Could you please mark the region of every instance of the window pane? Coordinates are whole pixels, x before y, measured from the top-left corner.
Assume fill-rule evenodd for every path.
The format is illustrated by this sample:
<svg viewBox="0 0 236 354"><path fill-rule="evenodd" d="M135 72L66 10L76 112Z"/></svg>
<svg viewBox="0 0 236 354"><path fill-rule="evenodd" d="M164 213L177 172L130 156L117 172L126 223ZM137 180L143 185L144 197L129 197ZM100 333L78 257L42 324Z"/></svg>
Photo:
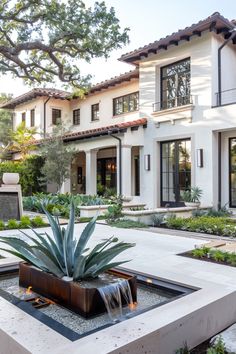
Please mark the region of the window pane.
<svg viewBox="0 0 236 354"><path fill-rule="evenodd" d="M124 114L122 113L132 112L138 110L138 106L139 94L138 92L130 94L121 97L115 98L113 100L113 114L115 115Z"/></svg>
<svg viewBox="0 0 236 354"><path fill-rule="evenodd" d="M61 122L61 110L59 109L52 109L52 124L55 125L60 124Z"/></svg>
<svg viewBox="0 0 236 354"><path fill-rule="evenodd" d="M161 69L161 109L171 108L177 106L185 105L190 103L190 59L187 59L180 62L172 64L168 66Z"/></svg>

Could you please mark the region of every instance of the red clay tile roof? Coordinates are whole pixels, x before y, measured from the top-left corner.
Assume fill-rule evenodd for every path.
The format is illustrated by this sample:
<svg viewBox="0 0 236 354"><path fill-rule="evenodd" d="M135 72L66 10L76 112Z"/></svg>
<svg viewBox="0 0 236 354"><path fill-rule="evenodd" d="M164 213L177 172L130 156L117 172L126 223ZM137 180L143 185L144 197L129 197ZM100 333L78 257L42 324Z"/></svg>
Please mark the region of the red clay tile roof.
<svg viewBox="0 0 236 354"><path fill-rule="evenodd" d="M65 135L64 140L64 141L77 140L85 138L98 136L101 135L107 135L109 132L114 133L121 131L124 129L131 127L135 127L148 124L147 123L147 119L145 118L141 118L136 120L127 122L120 123L112 125L99 128L72 133Z"/></svg>
<svg viewBox="0 0 236 354"><path fill-rule="evenodd" d="M57 99L68 100L74 98L71 93L61 90L49 88L36 88L28 92L10 100L10 101L3 103L0 108L11 109L15 108L18 105L31 100L37 97L41 96L52 97ZM91 94L101 90L109 88L110 86L114 86L123 82L128 81L139 77L139 73L138 69L135 69L110 79L97 84L91 87L88 94L92 93Z"/></svg>
<svg viewBox="0 0 236 354"><path fill-rule="evenodd" d="M106 80L92 86L89 92L89 93L93 93L100 90L105 89L111 86L114 86L121 83L126 81L130 81L132 79L139 78L139 70L137 69L135 69L130 71L114 77L110 79Z"/></svg>
<svg viewBox="0 0 236 354"><path fill-rule="evenodd" d="M132 128L140 126L146 126L147 124L147 118L139 118L139 119L131 121L116 124L94 129L75 132L66 134L63 139L66 142L84 139L87 138L100 136L105 135L109 135L109 132L113 134L114 133L118 133L128 128ZM33 142L30 143L38 146L39 144L46 139L41 139ZM52 138L48 138L49 140Z"/></svg>
<svg viewBox="0 0 236 354"><path fill-rule="evenodd" d="M235 20L231 21L223 17L219 12L215 12L210 16L205 19L200 21L197 23L173 33L169 35L154 42L139 48L135 50L125 54L118 59L125 62L134 63L141 59L141 57L147 57L151 53L156 54L159 50L163 49L167 49L168 45L178 45L179 40L190 40L191 36L200 36L202 31L208 30L212 31L216 31L216 33L227 33L236 26Z"/></svg>
<svg viewBox="0 0 236 354"><path fill-rule="evenodd" d="M71 93L61 90L49 88L35 88L30 91L10 100L10 101L3 103L0 107L1 108L12 109L18 105L33 99L40 96L52 97L57 99L61 99L63 100L68 99L68 96L72 94Z"/></svg>

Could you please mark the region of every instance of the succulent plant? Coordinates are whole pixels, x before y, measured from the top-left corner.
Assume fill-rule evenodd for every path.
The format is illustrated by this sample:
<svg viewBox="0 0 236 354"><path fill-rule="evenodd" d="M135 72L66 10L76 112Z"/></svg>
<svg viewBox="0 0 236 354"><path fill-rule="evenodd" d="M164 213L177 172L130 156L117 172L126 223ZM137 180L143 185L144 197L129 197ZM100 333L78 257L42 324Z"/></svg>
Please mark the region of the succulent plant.
<svg viewBox="0 0 236 354"><path fill-rule="evenodd" d="M120 261L110 262L118 255L136 244L121 242L115 237L111 237L100 242L91 250L86 247L89 240L94 231L96 223L96 217L86 225L78 240L74 235L74 231L75 209L73 201L70 207L70 217L69 222L66 228L60 226L58 217L53 217L42 205L42 208L47 216L52 231L53 237L46 232L40 233L32 229L34 233L34 238L21 230L21 232L28 238L27 242L16 236L10 237L0 237L0 242L8 245L11 249L0 248L0 249L16 256L44 271L51 273L60 278L66 276L71 278L75 281L88 278L95 278L101 273L129 261Z"/></svg>

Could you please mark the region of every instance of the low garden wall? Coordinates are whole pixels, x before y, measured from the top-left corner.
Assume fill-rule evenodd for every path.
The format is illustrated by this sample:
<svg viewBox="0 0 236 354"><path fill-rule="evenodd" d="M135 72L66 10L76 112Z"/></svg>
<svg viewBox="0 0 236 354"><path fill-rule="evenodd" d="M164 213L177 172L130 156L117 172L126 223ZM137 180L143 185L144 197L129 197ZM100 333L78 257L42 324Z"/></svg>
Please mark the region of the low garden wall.
<svg viewBox="0 0 236 354"><path fill-rule="evenodd" d="M138 210L134 211L130 210L125 210L121 213L125 219L128 219L133 221L145 223L147 225L153 225L153 219L152 219L154 215L163 215L168 213L169 215L174 214L178 217L186 218L187 217L191 217L192 215L192 211L198 209L205 210L211 208L209 207L177 207L175 208L161 208L142 210Z"/></svg>
<svg viewBox="0 0 236 354"><path fill-rule="evenodd" d="M108 207L111 205L93 205L91 206L78 206L78 208L80 211L80 217L83 218L89 218L94 216L98 216L105 215L108 210ZM130 210L130 208L144 208L145 206L145 204L139 204L141 203L134 204L128 203L124 203L123 206L123 210Z"/></svg>

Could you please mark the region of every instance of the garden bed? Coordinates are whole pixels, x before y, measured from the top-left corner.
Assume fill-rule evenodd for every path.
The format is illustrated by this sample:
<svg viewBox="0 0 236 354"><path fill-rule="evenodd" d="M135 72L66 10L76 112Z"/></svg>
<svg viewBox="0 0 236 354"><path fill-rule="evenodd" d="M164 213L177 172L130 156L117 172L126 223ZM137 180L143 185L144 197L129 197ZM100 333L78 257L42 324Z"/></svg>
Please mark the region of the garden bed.
<svg viewBox="0 0 236 354"><path fill-rule="evenodd" d="M235 220L231 219L228 217L199 216L199 217L182 218L178 217L172 217L166 218L165 222L156 227L178 230L192 232L201 233L219 236L230 237L236 237L236 225Z"/></svg>
<svg viewBox="0 0 236 354"><path fill-rule="evenodd" d="M20 220L21 221L18 221L14 219L9 219L8 222L4 222L3 220L0 220L0 231L7 230L19 229L23 229L31 227L44 227L48 225L48 224L44 222L42 217L40 216L36 216L33 218L31 218L27 216L22 216Z"/></svg>
<svg viewBox="0 0 236 354"><path fill-rule="evenodd" d="M200 248L197 248L193 250L179 254L179 256L182 256L190 258L218 264L223 265L234 267L236 267L236 253L232 252L223 251L219 249L204 247Z"/></svg>

